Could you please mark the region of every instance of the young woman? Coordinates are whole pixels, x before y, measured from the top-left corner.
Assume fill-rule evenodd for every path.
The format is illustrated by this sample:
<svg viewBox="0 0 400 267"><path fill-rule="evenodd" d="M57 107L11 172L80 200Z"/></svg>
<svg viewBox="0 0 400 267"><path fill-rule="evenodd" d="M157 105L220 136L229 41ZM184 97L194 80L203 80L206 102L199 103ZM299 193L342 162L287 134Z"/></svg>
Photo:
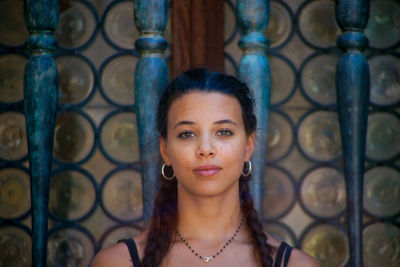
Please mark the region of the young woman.
<svg viewBox="0 0 400 267"><path fill-rule="evenodd" d="M163 161L160 191L157 195L149 228L134 238L114 245L101 251L93 260L92 267L171 266L266 266L310 267L319 266L313 258L298 250L279 242L263 231L249 191L248 183L250 179L251 167L250 157L253 151L256 126L256 118L253 113L253 100L247 86L233 77L203 69L195 69L186 72L179 76L168 85L160 101L158 113L158 128L160 135L160 150Z"/></svg>

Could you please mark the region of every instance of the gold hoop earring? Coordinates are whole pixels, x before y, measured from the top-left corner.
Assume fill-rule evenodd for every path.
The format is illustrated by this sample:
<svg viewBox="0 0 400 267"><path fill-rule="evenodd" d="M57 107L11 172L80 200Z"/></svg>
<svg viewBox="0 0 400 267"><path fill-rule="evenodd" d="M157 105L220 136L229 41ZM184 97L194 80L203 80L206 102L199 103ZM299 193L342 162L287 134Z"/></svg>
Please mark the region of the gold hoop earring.
<svg viewBox="0 0 400 267"><path fill-rule="evenodd" d="M252 169L252 165L250 159L248 162L248 169L247 173L243 173L243 169L241 173L241 174L246 177L247 175L248 177L251 173Z"/></svg>
<svg viewBox="0 0 400 267"><path fill-rule="evenodd" d="M171 180L175 177L175 173L172 173L174 174L170 177L166 176L165 173L164 169L166 166L166 164L164 163L161 169L162 176L167 180Z"/></svg>

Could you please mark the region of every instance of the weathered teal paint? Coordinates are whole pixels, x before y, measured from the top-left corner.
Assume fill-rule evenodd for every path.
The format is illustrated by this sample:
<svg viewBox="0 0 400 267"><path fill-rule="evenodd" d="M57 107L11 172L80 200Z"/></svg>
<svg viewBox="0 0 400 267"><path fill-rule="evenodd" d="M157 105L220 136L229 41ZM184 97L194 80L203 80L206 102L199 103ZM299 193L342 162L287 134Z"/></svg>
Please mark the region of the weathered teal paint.
<svg viewBox="0 0 400 267"><path fill-rule="evenodd" d="M167 22L167 14L168 4L166 0L136 0L134 3L135 19L137 27L141 33L135 44L136 48L141 55L136 67L135 78L135 92L136 114L138 130L141 165L141 171L143 184L144 220L146 221L150 218L156 191L157 180L160 176L158 134L156 124L156 118L159 99L162 90L166 87L168 80L168 73L165 60L162 55L167 46L167 42L162 35Z"/></svg>
<svg viewBox="0 0 400 267"><path fill-rule="evenodd" d="M32 265L37 267L46 266L47 250L47 222L49 191L49 185L51 174L52 151L58 90L58 76L56 63L51 53L56 46L57 42L52 35L57 26L59 13L59 0L25 0L24 5L25 22L31 36L27 39L27 47L31 54L25 69L24 80L24 109L26 121L26 126L28 142L31 186L32 236Z"/></svg>
<svg viewBox="0 0 400 267"><path fill-rule="evenodd" d="M270 68L266 53L269 46L269 42L264 33L268 24L269 14L269 0L237 0L239 26L243 35L239 42L239 46L243 52L239 67L239 79L247 83L254 95L256 107L255 113L258 121L258 127L256 131L256 139L254 152L251 160L253 164L252 179L250 185L250 189L254 199L256 209L262 214L263 185L264 183L264 169L266 157L266 143L270 94Z"/></svg>
<svg viewBox="0 0 400 267"><path fill-rule="evenodd" d="M340 121L341 129L344 165L347 193L347 204L348 230L350 245L350 252L349 266L359 267L363 266L362 257L362 202L365 147L367 124L370 83L370 77L368 63L361 51L368 46L368 40L362 32L366 25L368 20L369 8L369 0L363 0L349 1L345 0L338 0L336 3L336 18L343 33L338 39L337 44L343 52L338 62L336 79L338 112Z"/></svg>

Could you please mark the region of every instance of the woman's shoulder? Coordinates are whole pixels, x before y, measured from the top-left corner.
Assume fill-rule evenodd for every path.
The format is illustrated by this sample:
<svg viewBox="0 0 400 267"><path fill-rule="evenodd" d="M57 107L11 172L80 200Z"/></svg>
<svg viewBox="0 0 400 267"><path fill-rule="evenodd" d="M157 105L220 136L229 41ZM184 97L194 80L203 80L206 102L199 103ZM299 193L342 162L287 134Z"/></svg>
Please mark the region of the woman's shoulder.
<svg viewBox="0 0 400 267"><path fill-rule="evenodd" d="M292 247L292 251L289 259L288 266L289 267L318 267L320 266L316 260L314 258L300 250ZM277 250L281 244L281 241L278 240L268 233L266 233L267 237L267 241L269 245L275 248L275 252L273 257L275 260Z"/></svg>
<svg viewBox="0 0 400 267"><path fill-rule="evenodd" d="M289 257L288 267L317 267L321 266L319 264L314 258L300 250L295 248L293 248L290 258Z"/></svg>
<svg viewBox="0 0 400 267"><path fill-rule="evenodd" d="M107 267L111 266L132 267L133 265L128 247L124 242L120 242L103 249L98 252L92 261L91 267ZM134 237L133 240L134 240L138 250L139 258L142 258L144 248L143 244L145 235L142 231L142 233Z"/></svg>
<svg viewBox="0 0 400 267"><path fill-rule="evenodd" d="M130 255L128 249L124 243L117 243L98 252L94 258L91 264L91 267L97 267L116 266L120 266L122 267L127 266L132 267L132 264L130 260Z"/></svg>

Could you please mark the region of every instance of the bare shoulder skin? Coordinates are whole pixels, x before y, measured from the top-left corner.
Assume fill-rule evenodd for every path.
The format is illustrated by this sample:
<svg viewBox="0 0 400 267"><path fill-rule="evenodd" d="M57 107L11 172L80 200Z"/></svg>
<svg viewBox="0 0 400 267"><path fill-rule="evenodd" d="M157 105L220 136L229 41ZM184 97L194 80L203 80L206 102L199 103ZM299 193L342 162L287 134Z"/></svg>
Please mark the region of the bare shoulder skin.
<svg viewBox="0 0 400 267"><path fill-rule="evenodd" d="M134 267L127 246L123 243L118 243L99 251L91 263L91 267L108 267L112 266L117 267ZM143 232L134 238L135 242L138 248L139 258L143 257L145 245L145 232Z"/></svg>
<svg viewBox="0 0 400 267"><path fill-rule="evenodd" d="M96 255L91 264L91 267L105 267L114 266L129 267L133 267L133 263L131 261L128 249L125 244L121 243L119 243L111 246L102 250Z"/></svg>
<svg viewBox="0 0 400 267"><path fill-rule="evenodd" d="M100 251L92 261L91 267L107 267L111 266L126 267L134 267L127 247L124 243L119 243L111 246ZM294 248L291 255L288 265L288 267L318 267L320 266L316 260L312 257L305 253L299 250ZM145 246L145 240L147 232L145 231L139 235L134 238L136 244L138 249L139 259L143 257ZM266 232L268 238L268 242L272 247L279 248L280 242L272 236Z"/></svg>
<svg viewBox="0 0 400 267"><path fill-rule="evenodd" d="M314 258L298 249L293 249L288 263L288 267L317 267L321 266L319 264Z"/></svg>

